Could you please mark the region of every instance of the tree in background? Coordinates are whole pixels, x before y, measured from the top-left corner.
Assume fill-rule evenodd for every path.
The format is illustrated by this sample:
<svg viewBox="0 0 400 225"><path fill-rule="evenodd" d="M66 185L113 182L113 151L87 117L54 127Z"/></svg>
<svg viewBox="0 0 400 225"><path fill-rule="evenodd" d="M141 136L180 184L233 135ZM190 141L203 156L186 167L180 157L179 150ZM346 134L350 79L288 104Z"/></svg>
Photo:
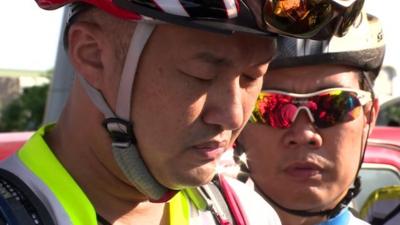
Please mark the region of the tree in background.
<svg viewBox="0 0 400 225"><path fill-rule="evenodd" d="M390 126L395 126L399 127L400 125L400 104L396 104L398 105L395 105L388 107L387 112L388 121L387 125Z"/></svg>
<svg viewBox="0 0 400 225"><path fill-rule="evenodd" d="M45 107L49 84L39 86L34 86L24 89L22 94L20 96L3 108L0 119L0 132L11 131L20 131L35 130L41 126L44 114Z"/></svg>

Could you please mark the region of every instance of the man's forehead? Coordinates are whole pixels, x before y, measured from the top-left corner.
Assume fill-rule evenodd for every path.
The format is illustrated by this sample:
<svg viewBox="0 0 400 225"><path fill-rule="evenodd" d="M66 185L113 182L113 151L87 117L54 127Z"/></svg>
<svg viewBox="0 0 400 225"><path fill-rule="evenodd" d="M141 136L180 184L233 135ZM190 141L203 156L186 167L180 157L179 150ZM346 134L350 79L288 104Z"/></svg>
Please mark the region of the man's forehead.
<svg viewBox="0 0 400 225"><path fill-rule="evenodd" d="M193 58L193 59L200 60L213 65L216 66L231 66L234 64L232 59L229 58L225 56L221 56L209 51L201 51L203 52L196 53Z"/></svg>
<svg viewBox="0 0 400 225"><path fill-rule="evenodd" d="M198 60L217 68L229 68L237 66L239 64L246 64L251 67L253 66L257 66L268 63L270 62L275 52L271 49L269 49L270 52L267 54L262 54L256 53L253 51L231 53L229 53L218 51L211 51L203 50L194 54L193 57L190 57L191 60Z"/></svg>
<svg viewBox="0 0 400 225"><path fill-rule="evenodd" d="M307 92L336 87L344 87L353 88L358 87L358 83L360 74L360 71L344 66L320 65L314 66L296 67L273 70L269 71L264 78L263 89L280 89L290 91Z"/></svg>

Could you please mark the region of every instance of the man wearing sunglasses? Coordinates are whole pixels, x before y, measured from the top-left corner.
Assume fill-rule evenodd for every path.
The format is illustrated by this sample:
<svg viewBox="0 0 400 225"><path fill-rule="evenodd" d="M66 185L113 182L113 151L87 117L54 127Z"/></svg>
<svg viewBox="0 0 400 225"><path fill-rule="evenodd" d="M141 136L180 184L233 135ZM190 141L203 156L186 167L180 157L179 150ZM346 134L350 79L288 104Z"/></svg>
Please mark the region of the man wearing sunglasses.
<svg viewBox="0 0 400 225"><path fill-rule="evenodd" d="M269 63L275 53L275 38L278 33L303 38L324 38L345 33L348 23L356 18L363 0L352 1L312 0L289 6L279 1L187 0L35 0L44 9L55 9L67 4L72 8L64 36L65 46L76 75L68 102L57 124L42 127L23 148L1 164L0 177L3 187L0 202L0 218L8 224L72 224L76 225L113 224L137 224L141 225L166 224L180 225L199 224L280 224L277 215L263 199L237 182L220 177L214 179L217 160L224 151L231 146L250 116Z"/></svg>
<svg viewBox="0 0 400 225"><path fill-rule="evenodd" d="M376 18L365 14L359 19L343 38L334 37L329 41L302 40L284 37L278 39L278 57L271 62L271 69L264 79L263 90L259 96L249 123L240 136L235 149L235 156L237 160L244 151L247 157L246 162L242 161L242 171L249 173L256 190L277 209L283 225L318 224L341 225L366 223L354 217L346 207L360 189L360 181L358 175L364 155L367 139L374 126L379 106L373 92L373 82L378 74L384 57L384 46L381 28ZM241 174L241 179L247 178Z"/></svg>

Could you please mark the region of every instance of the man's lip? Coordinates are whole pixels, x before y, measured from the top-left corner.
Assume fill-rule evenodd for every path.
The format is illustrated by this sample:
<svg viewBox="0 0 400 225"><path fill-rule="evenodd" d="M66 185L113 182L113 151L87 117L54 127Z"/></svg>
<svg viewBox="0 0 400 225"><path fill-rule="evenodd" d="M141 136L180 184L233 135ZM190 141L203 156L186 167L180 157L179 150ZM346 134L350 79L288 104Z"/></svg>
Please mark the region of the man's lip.
<svg viewBox="0 0 400 225"><path fill-rule="evenodd" d="M209 160L215 160L221 156L226 150L227 149L226 144L228 142L222 141L224 142L218 141L209 141L196 145L192 146L192 150L193 148L201 157L206 159Z"/></svg>
<svg viewBox="0 0 400 225"><path fill-rule="evenodd" d="M319 175L323 172L323 168L319 165L317 163L311 162L295 162L288 165L288 166L284 168L284 172L288 175L292 177L297 180L303 180L310 179Z"/></svg>
<svg viewBox="0 0 400 225"><path fill-rule="evenodd" d="M224 148L226 147L226 142L224 141L207 141L209 142L204 142L200 144L195 145L192 147L198 149L202 150L205 149L205 150L209 149Z"/></svg>

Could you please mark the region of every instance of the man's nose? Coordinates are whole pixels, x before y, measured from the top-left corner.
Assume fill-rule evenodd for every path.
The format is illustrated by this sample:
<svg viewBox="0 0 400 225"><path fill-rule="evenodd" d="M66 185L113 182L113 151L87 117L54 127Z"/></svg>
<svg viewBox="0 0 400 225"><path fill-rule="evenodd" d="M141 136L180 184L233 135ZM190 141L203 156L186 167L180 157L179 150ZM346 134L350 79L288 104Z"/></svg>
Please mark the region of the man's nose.
<svg viewBox="0 0 400 225"><path fill-rule="evenodd" d="M316 149L321 147L323 142L321 136L315 126L313 122L313 118L308 114L307 110L299 110L297 115L293 118L294 120L292 126L288 128L284 138L284 143L287 147L291 148L292 147L307 146L310 148L314 148Z"/></svg>
<svg viewBox="0 0 400 225"><path fill-rule="evenodd" d="M240 86L239 81L235 79L222 85L214 87L212 91L210 91L208 95L204 113L203 114L203 121L208 124L212 124L220 126L224 130L235 130L240 128L244 123L244 111L246 102L243 97L243 90ZM253 107L249 107L251 111Z"/></svg>

